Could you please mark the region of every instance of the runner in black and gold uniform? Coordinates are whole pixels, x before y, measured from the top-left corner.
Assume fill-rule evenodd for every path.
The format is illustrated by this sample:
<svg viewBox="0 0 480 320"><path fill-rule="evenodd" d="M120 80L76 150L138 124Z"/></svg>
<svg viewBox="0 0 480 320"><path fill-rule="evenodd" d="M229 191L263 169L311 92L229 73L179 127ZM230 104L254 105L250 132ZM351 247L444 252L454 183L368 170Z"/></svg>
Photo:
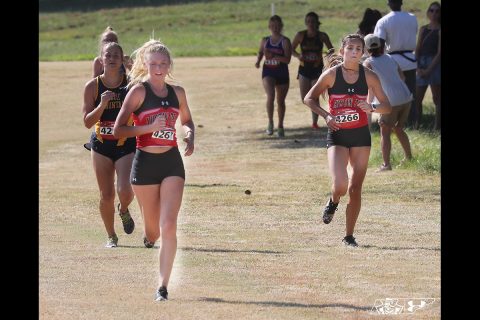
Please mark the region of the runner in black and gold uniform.
<svg viewBox="0 0 480 320"><path fill-rule="evenodd" d="M324 44L328 48L329 52L333 52L333 47L327 33L319 31L319 27L320 23L318 15L314 12L309 12L305 17L305 24L308 29L298 32L295 36L292 43L292 55L299 59L300 63L298 73L298 77L301 97L302 101L307 93L315 83L322 72L323 66L323 48ZM312 128L318 129L318 114L312 112ZM296 49L300 44L301 53L297 53Z"/></svg>
<svg viewBox="0 0 480 320"><path fill-rule="evenodd" d="M122 48L116 43L110 42L103 47L101 59L104 69L103 74L89 81L85 86L83 112L84 124L88 129L95 125L95 130L92 134L90 143L92 147L91 154L95 173L100 191L100 211L108 236L107 247L117 247L118 238L114 230L115 196L115 187L114 180L116 172L117 178L117 192L119 199L118 212L122 220L124 230L128 235L134 231L134 222L130 215L128 208L134 196L129 180L130 171L135 148L135 138L116 139L113 135L113 126L126 94L126 88L127 82L125 74L120 72L123 54ZM130 126L133 121L130 119Z"/></svg>

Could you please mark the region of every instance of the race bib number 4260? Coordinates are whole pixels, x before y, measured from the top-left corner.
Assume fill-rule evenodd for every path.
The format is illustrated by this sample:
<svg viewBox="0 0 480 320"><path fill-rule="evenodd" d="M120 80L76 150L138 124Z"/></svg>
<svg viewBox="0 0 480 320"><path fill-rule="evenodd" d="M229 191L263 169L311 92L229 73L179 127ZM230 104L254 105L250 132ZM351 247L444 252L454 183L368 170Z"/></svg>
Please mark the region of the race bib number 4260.
<svg viewBox="0 0 480 320"><path fill-rule="evenodd" d="M155 138L160 139L173 141L175 137L174 131L164 130L159 130L161 131L157 131L153 132L152 137Z"/></svg>
<svg viewBox="0 0 480 320"><path fill-rule="evenodd" d="M359 114L357 113L350 113L352 114L347 114L339 115L335 116L335 121L338 123L344 123L358 121L359 119Z"/></svg>

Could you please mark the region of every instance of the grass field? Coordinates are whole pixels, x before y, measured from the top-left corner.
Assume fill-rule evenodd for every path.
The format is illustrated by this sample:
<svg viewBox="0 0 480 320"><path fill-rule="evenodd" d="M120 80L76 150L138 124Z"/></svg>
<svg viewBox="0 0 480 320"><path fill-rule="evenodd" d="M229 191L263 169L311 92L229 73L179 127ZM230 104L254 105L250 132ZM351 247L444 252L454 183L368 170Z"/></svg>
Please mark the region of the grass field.
<svg viewBox="0 0 480 320"><path fill-rule="evenodd" d="M333 222L325 226L321 221L321 210L330 193L325 144L326 130L310 131L310 111L300 102L295 61L290 65L291 87L287 97L286 138L281 140L263 134L266 125L265 98L260 78L261 71L254 68L254 57L225 57L221 58L180 58L175 60L175 76L185 88L197 129L196 150L193 156L184 159L187 177L184 198L178 221L178 250L169 287L171 301L156 304L153 300L157 283L158 250L145 249L141 240L143 224L136 201L130 209L137 225L132 235L124 235L120 220L116 219L119 248L105 249L106 235L98 210L98 192L89 154L83 147L90 133L83 125L81 111L84 84L90 78L91 62L40 62L40 146L39 289L40 319L387 319L371 312L377 298L437 298L434 303L410 316L395 316L395 319L440 319L440 175L438 171L425 171L408 168L379 173L373 172L377 164L372 160L363 188L363 204L355 234L360 247L349 251L340 242L344 235L346 198L342 200ZM372 148L372 158L379 153L378 144ZM399 147L394 138L393 147ZM414 140L413 149L419 148Z"/></svg>
<svg viewBox="0 0 480 320"><path fill-rule="evenodd" d="M271 15L271 4L275 3L275 13L282 17L284 24L283 33L292 40L297 31L305 29L304 17L307 12L314 11L318 13L322 24L320 29L329 35L333 45L338 49L342 37L349 33L355 33L367 7L378 9L383 15L390 11L385 0L321 0L284 0L280 1L264 0L220 1L184 1L180 4L171 4L175 1L168 1L166 5L159 6L156 0L149 6L143 6L147 1L141 1L137 7L131 7L135 2L131 1L127 7L113 1L84 1L80 6L79 1L54 0L45 2L56 8L55 12L39 11L39 57L41 61L93 60L98 53L98 37L109 24L118 32L120 43L126 53L130 53L150 38L152 32L172 49L176 57L185 56L235 56L256 54L261 38L269 34L268 20ZM404 2L402 10L415 13L420 26L426 24L426 9L431 1L423 0L409 0Z"/></svg>

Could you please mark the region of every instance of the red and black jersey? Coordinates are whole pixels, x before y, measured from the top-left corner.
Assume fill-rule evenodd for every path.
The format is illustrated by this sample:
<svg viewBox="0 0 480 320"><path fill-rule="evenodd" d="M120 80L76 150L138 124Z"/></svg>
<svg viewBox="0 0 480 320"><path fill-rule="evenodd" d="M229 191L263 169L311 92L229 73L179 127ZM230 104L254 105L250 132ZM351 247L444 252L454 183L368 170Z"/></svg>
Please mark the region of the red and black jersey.
<svg viewBox="0 0 480 320"><path fill-rule="evenodd" d="M137 148L140 148L148 146L177 146L177 141L175 125L177 119L179 115L179 102L176 94L172 86L166 84L168 93L166 97L159 97L153 92L148 82L143 82L146 91L144 100L141 106L132 114L134 123L137 126L149 124L153 122L158 115L166 118L166 127L165 129L137 136Z"/></svg>
<svg viewBox="0 0 480 320"><path fill-rule="evenodd" d="M115 97L109 101L101 116L99 121L95 125L95 131L96 137L101 143L104 140L117 140L113 135L113 127L116 119L127 93L126 85L128 83L126 75L123 75L123 79L118 86L111 88L106 86L103 82L101 76L97 76L95 79L96 83L95 106L99 105L101 101L101 95L106 91L111 91L115 93ZM127 138L118 139L117 146L122 146ZM130 117L128 125L132 125L132 120Z"/></svg>
<svg viewBox="0 0 480 320"><path fill-rule="evenodd" d="M361 101L366 101L368 93L368 87L363 66L359 64L359 76L357 81L353 84L349 84L344 80L341 65L336 67L336 75L333 87L328 89L329 99L329 111L341 129L350 129L362 127L368 124L367 114L357 105Z"/></svg>

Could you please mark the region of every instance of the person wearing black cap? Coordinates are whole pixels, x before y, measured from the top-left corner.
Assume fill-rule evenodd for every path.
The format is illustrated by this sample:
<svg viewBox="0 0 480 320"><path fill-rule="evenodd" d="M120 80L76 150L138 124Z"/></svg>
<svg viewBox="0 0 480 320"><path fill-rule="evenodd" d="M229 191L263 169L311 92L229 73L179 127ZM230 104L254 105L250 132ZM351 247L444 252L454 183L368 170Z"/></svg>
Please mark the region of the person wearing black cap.
<svg viewBox="0 0 480 320"><path fill-rule="evenodd" d="M364 38L365 42L365 47L368 51L369 57L364 61L363 65L368 68L373 70L379 78L383 89L389 100L392 107L391 113L387 114L381 114L378 121L380 126L381 138L381 147L383 163L377 171L384 171L392 169L390 161L391 145L391 132L394 131L404 151L405 158L402 162L407 161L412 159L412 154L408 136L404 130L404 127L407 119L413 98L410 91L403 80L404 76L400 68L393 58L389 55L384 53L384 47L378 37L370 33ZM373 97L373 101L368 102L378 103L377 97Z"/></svg>

